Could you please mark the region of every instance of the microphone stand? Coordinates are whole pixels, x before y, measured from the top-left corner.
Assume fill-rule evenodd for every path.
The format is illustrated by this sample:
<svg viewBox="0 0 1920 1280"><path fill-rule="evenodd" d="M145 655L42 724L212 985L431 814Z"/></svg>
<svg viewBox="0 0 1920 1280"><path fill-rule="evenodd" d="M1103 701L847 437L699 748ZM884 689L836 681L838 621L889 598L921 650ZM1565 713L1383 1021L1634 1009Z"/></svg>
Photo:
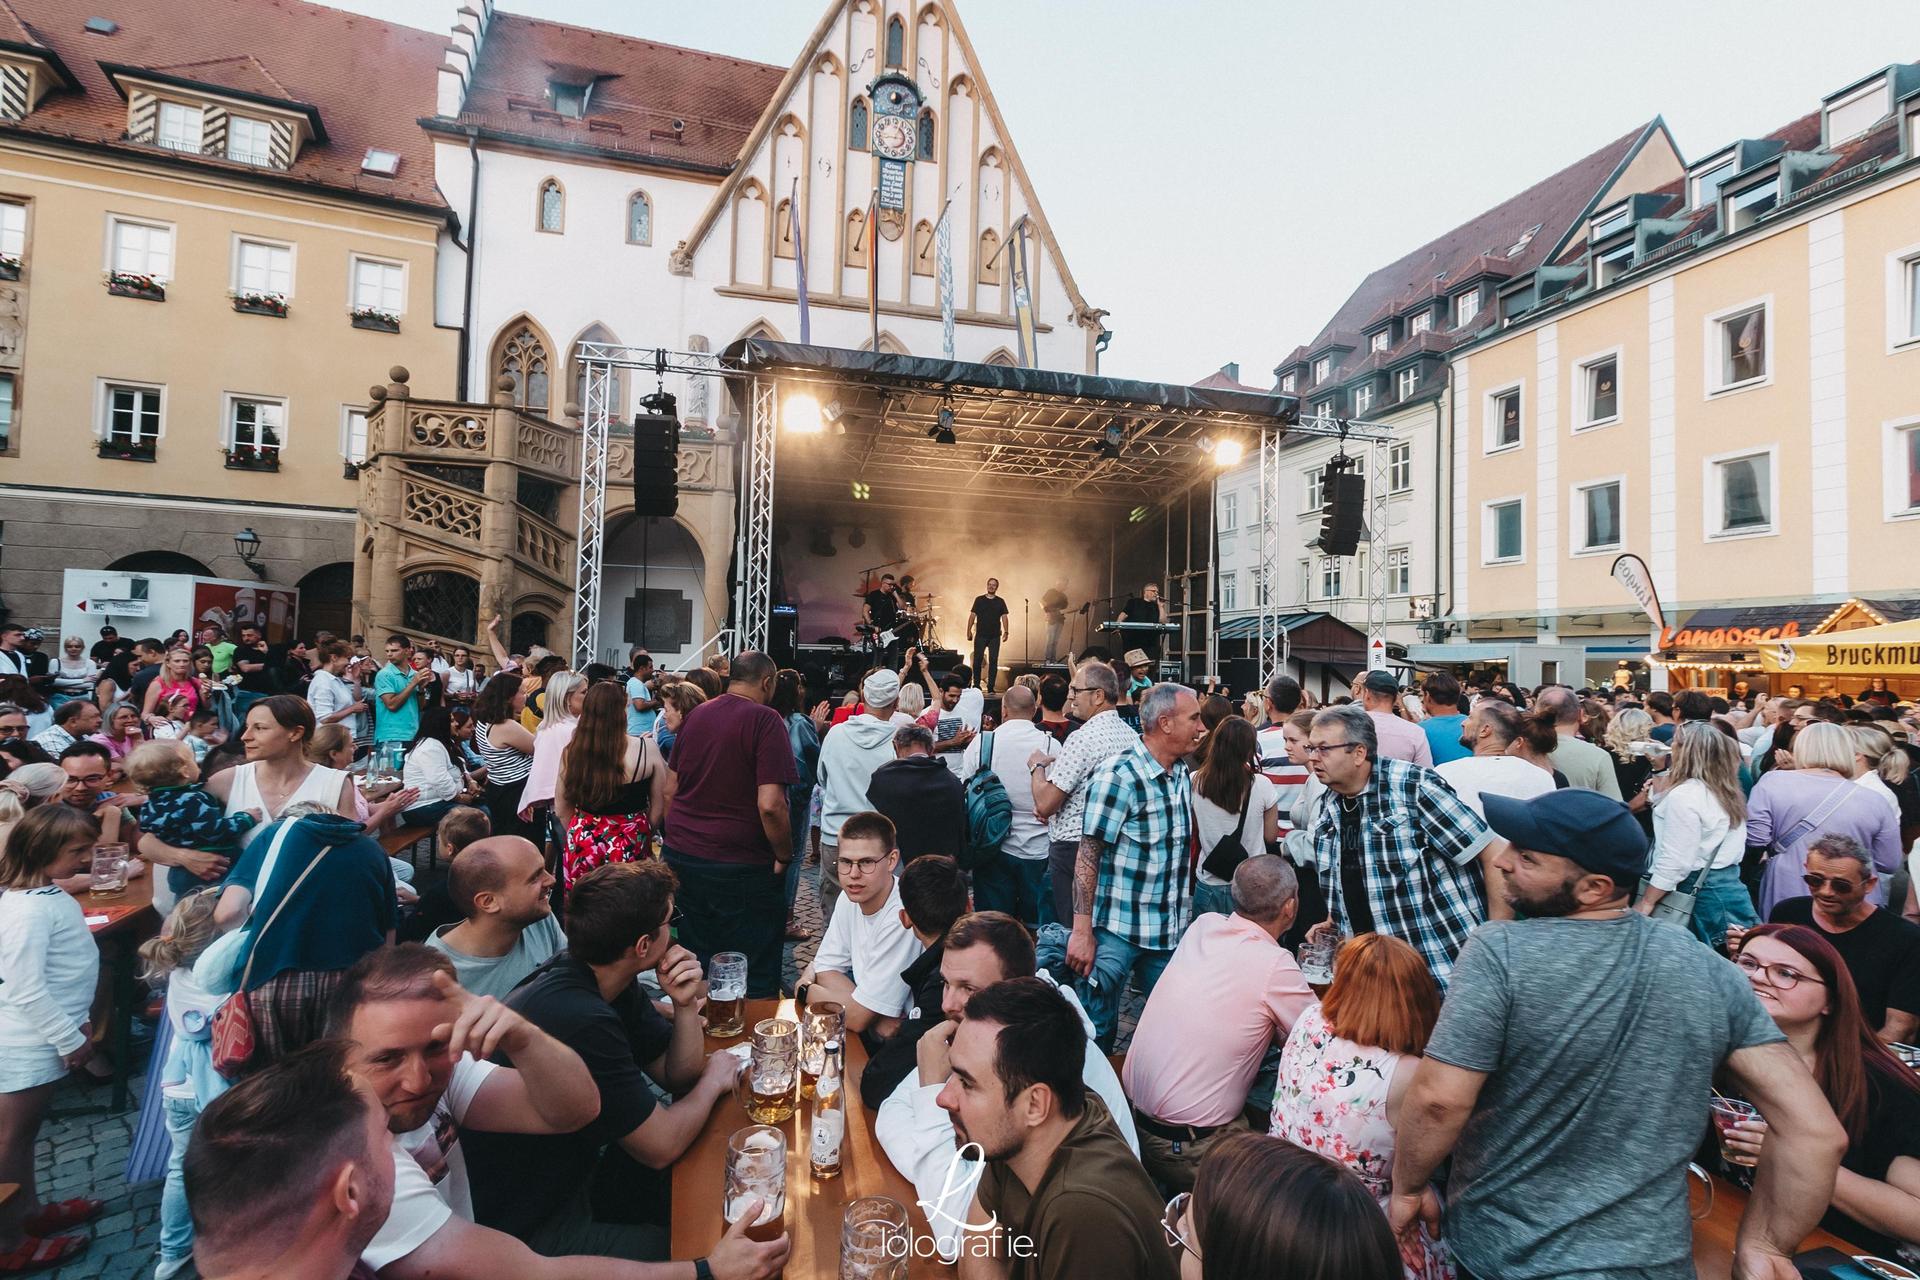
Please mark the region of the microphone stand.
<svg viewBox="0 0 1920 1280"><path fill-rule="evenodd" d="M1023 624L1025 657L1028 665L1032 666L1031 627L1030 599L1023 596Z"/></svg>

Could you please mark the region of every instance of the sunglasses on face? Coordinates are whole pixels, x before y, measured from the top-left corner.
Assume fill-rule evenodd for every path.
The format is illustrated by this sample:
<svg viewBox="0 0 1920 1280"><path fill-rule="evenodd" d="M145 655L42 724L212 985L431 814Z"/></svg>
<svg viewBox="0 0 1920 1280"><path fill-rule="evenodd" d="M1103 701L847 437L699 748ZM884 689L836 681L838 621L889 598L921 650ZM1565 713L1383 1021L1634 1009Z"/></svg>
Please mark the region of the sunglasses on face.
<svg viewBox="0 0 1920 1280"><path fill-rule="evenodd" d="M1839 877L1830 877L1814 873L1805 873L1802 877L1804 883L1815 892L1830 888L1834 893L1845 895L1866 882Z"/></svg>

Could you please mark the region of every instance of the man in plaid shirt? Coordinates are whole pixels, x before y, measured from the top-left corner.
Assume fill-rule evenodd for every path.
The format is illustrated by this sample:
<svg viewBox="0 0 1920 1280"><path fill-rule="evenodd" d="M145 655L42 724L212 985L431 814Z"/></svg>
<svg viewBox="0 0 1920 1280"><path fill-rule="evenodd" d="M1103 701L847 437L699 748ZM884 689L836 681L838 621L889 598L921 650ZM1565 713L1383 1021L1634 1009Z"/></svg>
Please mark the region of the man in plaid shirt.
<svg viewBox="0 0 1920 1280"><path fill-rule="evenodd" d="M1329 791L1311 833L1313 860L1328 901L1331 927L1351 936L1377 931L1401 938L1418 950L1444 992L1455 957L1474 928L1488 917L1510 918L1512 912L1498 892L1499 874L1492 861L1505 846L1435 770L1380 756L1373 718L1357 704L1330 708L1315 715L1308 750L1309 763Z"/></svg>
<svg viewBox="0 0 1920 1280"><path fill-rule="evenodd" d="M1119 1006L1131 978L1147 996L1168 963L1188 922L1191 900L1190 846L1192 791L1185 760L1204 736L1196 695L1182 685L1160 684L1150 690L1140 706L1141 740L1097 769L1089 781L1073 886L1073 923L1066 962L1081 977L1080 994L1103 1052L1111 1050Z"/></svg>

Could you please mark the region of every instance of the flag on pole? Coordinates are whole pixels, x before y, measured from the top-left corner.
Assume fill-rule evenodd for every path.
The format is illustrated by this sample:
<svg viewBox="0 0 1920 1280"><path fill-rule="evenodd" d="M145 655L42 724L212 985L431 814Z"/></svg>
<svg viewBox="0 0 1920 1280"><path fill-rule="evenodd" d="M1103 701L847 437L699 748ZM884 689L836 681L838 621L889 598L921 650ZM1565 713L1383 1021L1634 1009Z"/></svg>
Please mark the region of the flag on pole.
<svg viewBox="0 0 1920 1280"><path fill-rule="evenodd" d="M1020 366L1037 368L1037 348L1026 231L1027 220L1024 214L1016 225L1011 246L1011 266Z"/></svg>
<svg viewBox="0 0 1920 1280"><path fill-rule="evenodd" d="M865 230L867 238L867 295L870 320L872 351L879 352L878 261L878 189L870 200Z"/></svg>
<svg viewBox="0 0 1920 1280"><path fill-rule="evenodd" d="M950 213L951 201L942 212L936 228L936 249L940 306L943 331L943 348L946 359L955 359L955 304Z"/></svg>
<svg viewBox="0 0 1920 1280"><path fill-rule="evenodd" d="M803 242L799 214L798 180L796 176L793 185L793 191L788 206L788 213L795 260L797 297L799 320L799 340L802 345L808 345L810 341L810 325L806 251Z"/></svg>

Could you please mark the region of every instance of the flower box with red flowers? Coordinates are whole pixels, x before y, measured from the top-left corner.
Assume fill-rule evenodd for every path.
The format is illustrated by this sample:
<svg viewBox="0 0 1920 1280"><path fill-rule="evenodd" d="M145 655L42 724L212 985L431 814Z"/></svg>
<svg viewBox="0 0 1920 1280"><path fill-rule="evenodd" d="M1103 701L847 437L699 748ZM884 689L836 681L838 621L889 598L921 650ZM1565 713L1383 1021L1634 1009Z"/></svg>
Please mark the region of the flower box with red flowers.
<svg viewBox="0 0 1920 1280"><path fill-rule="evenodd" d="M278 293L242 290L231 293L233 308L236 312L284 318L288 313L289 305L285 296Z"/></svg>
<svg viewBox="0 0 1920 1280"><path fill-rule="evenodd" d="M165 300L165 284L151 276L132 272L110 271L105 274L106 288L111 295L157 301Z"/></svg>
<svg viewBox="0 0 1920 1280"><path fill-rule="evenodd" d="M0 254L0 280L15 281L19 280L22 268L22 258L12 255Z"/></svg>
<svg viewBox="0 0 1920 1280"><path fill-rule="evenodd" d="M231 469L272 472L277 472L280 465L278 446L257 446L244 444L231 447L226 452L226 468Z"/></svg>
<svg viewBox="0 0 1920 1280"><path fill-rule="evenodd" d="M396 314L375 308L355 308L350 311L351 325L356 328L396 334L400 332L400 317Z"/></svg>

